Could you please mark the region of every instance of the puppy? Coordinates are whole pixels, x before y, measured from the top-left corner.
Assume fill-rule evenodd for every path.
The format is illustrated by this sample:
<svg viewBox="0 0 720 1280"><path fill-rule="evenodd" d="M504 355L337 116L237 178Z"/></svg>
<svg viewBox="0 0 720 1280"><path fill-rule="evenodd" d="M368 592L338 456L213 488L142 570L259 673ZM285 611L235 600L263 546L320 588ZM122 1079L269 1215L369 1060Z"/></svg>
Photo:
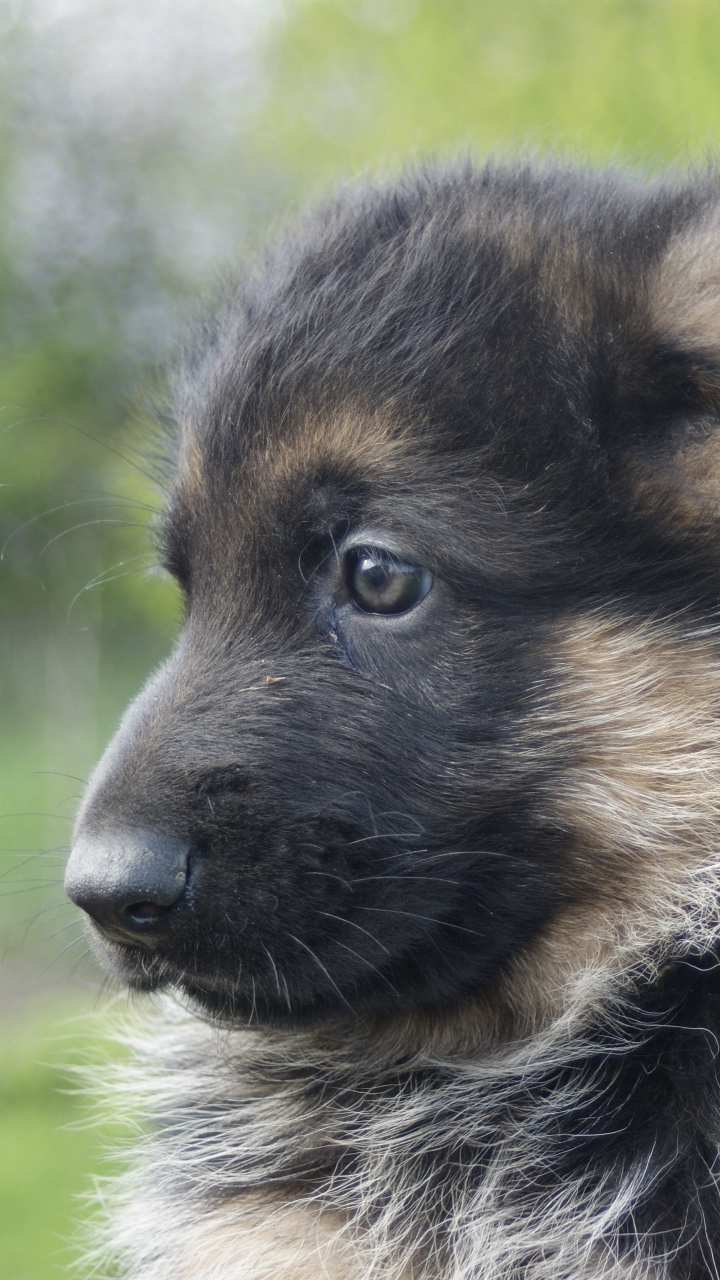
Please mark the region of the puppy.
<svg viewBox="0 0 720 1280"><path fill-rule="evenodd" d="M720 180L714 174L642 185L626 176L538 166L463 165L349 191L284 240L207 325L176 383L177 460L162 536L165 563L185 595L185 623L175 651L134 702L87 788L67 873L68 894L88 913L98 952L132 989L171 992L133 1071L153 1122L110 1216L111 1273L137 1280L663 1280L717 1278L720 1261L720 603Z"/></svg>

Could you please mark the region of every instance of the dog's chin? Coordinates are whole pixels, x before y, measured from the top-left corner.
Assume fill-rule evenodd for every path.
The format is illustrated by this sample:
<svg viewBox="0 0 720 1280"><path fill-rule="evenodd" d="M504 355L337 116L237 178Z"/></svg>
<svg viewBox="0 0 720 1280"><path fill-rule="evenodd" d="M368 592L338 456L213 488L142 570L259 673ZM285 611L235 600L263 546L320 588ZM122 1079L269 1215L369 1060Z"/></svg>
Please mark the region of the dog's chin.
<svg viewBox="0 0 720 1280"><path fill-rule="evenodd" d="M201 981L184 979L181 983L171 984L195 1007L196 1011L224 1024L283 1029L315 1026L347 1019L350 1009L338 1000L337 1004L316 1000L304 1005L297 1001L288 1005L274 1000L256 990L250 997L247 991L215 985L204 985Z"/></svg>
<svg viewBox="0 0 720 1280"><path fill-rule="evenodd" d="M361 1013L377 1012L372 1001L361 1009L340 995L327 997L318 993L290 994L280 999L274 990L265 990L262 984L248 975L244 982L229 982L214 974L203 974L194 964L191 970L149 945L130 944L112 937L94 925L92 929L94 949L104 968L114 976L119 985L134 992L148 994L171 991L190 1002L199 1013L227 1024L283 1028L311 1026L346 1020Z"/></svg>
<svg viewBox="0 0 720 1280"><path fill-rule="evenodd" d="M177 974L171 962L157 950L148 945L126 942L110 935L93 923L89 930L93 951L101 966L118 985L139 992L154 992L177 985Z"/></svg>

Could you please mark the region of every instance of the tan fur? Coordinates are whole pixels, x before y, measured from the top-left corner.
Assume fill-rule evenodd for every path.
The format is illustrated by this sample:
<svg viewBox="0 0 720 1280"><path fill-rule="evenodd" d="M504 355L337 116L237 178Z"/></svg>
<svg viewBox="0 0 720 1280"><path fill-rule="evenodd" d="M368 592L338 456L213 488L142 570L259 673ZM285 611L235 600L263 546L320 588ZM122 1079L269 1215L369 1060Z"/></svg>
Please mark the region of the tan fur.
<svg viewBox="0 0 720 1280"><path fill-rule="evenodd" d="M681 620L664 624L590 612L568 617L557 648L555 688L540 693L532 717L569 754L571 763L548 795L548 813L574 833L577 901L560 913L528 951L515 959L500 985L500 1004L505 1003L517 1034L533 1034L575 1005L583 989L588 1008L598 997L597 985L621 973L632 959L665 934L691 890L694 874L714 859L720 831L720 668L715 651L716 639L684 630Z"/></svg>
<svg viewBox="0 0 720 1280"><path fill-rule="evenodd" d="M187 502L191 503L193 498L197 499L204 492L205 480L202 450L196 434L190 431L183 433L176 471L175 482L177 490L182 492Z"/></svg>
<svg viewBox="0 0 720 1280"><path fill-rule="evenodd" d="M709 542L716 547L720 531L717 520L720 515L720 435L715 422L692 424L683 423L675 442L661 458L657 453L645 457L639 455L628 462L626 474L631 488L639 504L666 518L671 527L692 527L702 534L709 535Z"/></svg>
<svg viewBox="0 0 720 1280"><path fill-rule="evenodd" d="M566 1029L587 1016L633 962L682 930L683 911L708 866L713 884L720 827L720 672L715 637L688 631L681 618L672 623L634 619L619 612L573 612L553 640L555 656L550 681L539 689L527 719L540 760L554 749L570 761L548 789L547 816L574 834L575 900L562 909L530 946L515 957L492 988L438 1014L420 1012L374 1026L373 1036L380 1055L474 1052L546 1032L553 1023Z"/></svg>
<svg viewBox="0 0 720 1280"><path fill-rule="evenodd" d="M341 465L346 476L357 472L368 480L377 479L382 469L404 456L410 443L410 430L398 424L389 415L363 414L353 407L323 415L307 412L298 406L292 420L268 442L256 438L243 464L242 484L244 496L261 494L271 500L279 488L288 488L292 491L305 479L313 483L324 467ZM178 491L190 506L194 496L203 492L206 482L204 471L206 462L196 433L188 432L183 439L178 469ZM413 424L412 449L416 454L422 445L418 438L418 424Z"/></svg>
<svg viewBox="0 0 720 1280"><path fill-rule="evenodd" d="M412 434L388 415L365 414L348 405L343 411L324 416L301 413L285 434L273 439L272 443L258 449L250 462L250 486L260 486L265 493L282 487L294 492L302 481L315 483L326 467L341 467L345 476L357 475L368 483L383 478L394 463L403 459L410 448L418 454L422 449L422 439L416 423Z"/></svg>
<svg viewBox="0 0 720 1280"><path fill-rule="evenodd" d="M688 230L674 237L648 285L647 296L649 319L652 329L663 343L696 356L695 380L707 406L708 421L681 425L675 444L662 458L637 456L630 464L631 482L641 501L651 500L654 507L658 501L682 524L714 524L720 512L720 438L714 416L720 406L720 381L707 369L708 357L715 361L720 355L720 214L714 209Z"/></svg>
<svg viewBox="0 0 720 1280"><path fill-rule="evenodd" d="M674 238L649 287L650 313L657 331L664 339L689 351L720 353L720 214L714 206L702 221L694 223L690 229Z"/></svg>
<svg viewBox="0 0 720 1280"><path fill-rule="evenodd" d="M338 1214L291 1205L273 1209L260 1199L253 1210L246 1203L229 1204L224 1214L211 1214L183 1237L184 1255L172 1280L365 1280L370 1272L369 1242L351 1241ZM635 1263L598 1252L575 1280L658 1280L658 1271L644 1261ZM417 1272L411 1263L401 1270L393 1272L393 1280L413 1280ZM437 1280L432 1270L422 1266L422 1280Z"/></svg>
<svg viewBox="0 0 720 1280"><path fill-rule="evenodd" d="M720 508L720 437L715 429L698 440L692 440L677 452L673 460L674 469L680 480L686 496L685 502L693 501L697 515L706 514L712 518L717 516Z"/></svg>
<svg viewBox="0 0 720 1280"><path fill-rule="evenodd" d="M339 1214L297 1204L277 1205L267 1197L253 1196L229 1202L222 1212L214 1210L183 1235L183 1256L178 1262L173 1280L297 1280L361 1280L367 1273L367 1259L351 1236Z"/></svg>
<svg viewBox="0 0 720 1280"><path fill-rule="evenodd" d="M625 971L645 953L672 937L706 867L714 867L720 827L720 670L713 638L685 631L680 620L670 625L590 612L570 615L558 640L554 685L539 691L530 719L544 727L543 753L550 737L572 761L548 792L547 814L575 835L575 901L560 911L530 947L514 958L494 989L437 1018L407 1020L408 1044L433 1044L437 1052L518 1040L545 1032L554 1022L565 1027L584 1019Z"/></svg>
<svg viewBox="0 0 720 1280"><path fill-rule="evenodd" d="M539 714L551 737L560 737L574 757L553 804L558 817L579 833L578 872L586 876L588 892L617 904L619 892L631 903L650 872L682 871L697 865L716 848L720 818L720 674L716 637L691 632L680 619L672 623L636 620L604 612L569 617L558 647L557 667L558 685Z"/></svg>
<svg viewBox="0 0 720 1280"><path fill-rule="evenodd" d="M582 1029L572 1017L563 1016L539 1035L486 1055L455 1050L445 1057L428 1041L413 1060L392 1037L361 1021L275 1036L247 1029L217 1033L165 999L160 1020L135 1031L136 1063L110 1066L102 1082L116 1100L127 1095L136 1119L139 1098L158 1115L182 1120L177 1131L159 1129L145 1149L136 1174L129 1173L124 1207L112 1220L112 1257L133 1259L140 1241L143 1258L122 1273L132 1280L367 1280L502 1280L521 1274L531 1280L667 1280L669 1258L624 1254L617 1233L647 1179L643 1161L630 1168L609 1199L603 1189L572 1178L547 1200L522 1182L522 1173L537 1164L545 1130L525 1126L525 1093L552 1068L571 1064L582 1051ZM424 1177L408 1158L441 1143L492 1135L496 1150L480 1183L461 1188L440 1214L431 1194L423 1212ZM344 1144L349 1118L359 1163L348 1182L339 1170L314 1191L276 1181L292 1148ZM387 1109L375 1107L369 1081L390 1082L396 1070L422 1069L440 1064L447 1073L447 1089L390 1092ZM709 926L717 937L718 868L686 884L685 905L705 894ZM354 1083L336 1102L333 1087L308 1100L302 1080L322 1077ZM456 1115L450 1130L442 1108L461 1095L468 1099L466 1117ZM267 1181L250 1167L257 1151L265 1152ZM176 1194L187 1174L203 1194ZM258 1067L277 1082L258 1092ZM543 1119L550 1138L556 1121L551 1103ZM247 1191L238 1195L237 1182L248 1178ZM672 923L682 923L680 902ZM277 1075L284 1063L291 1076Z"/></svg>

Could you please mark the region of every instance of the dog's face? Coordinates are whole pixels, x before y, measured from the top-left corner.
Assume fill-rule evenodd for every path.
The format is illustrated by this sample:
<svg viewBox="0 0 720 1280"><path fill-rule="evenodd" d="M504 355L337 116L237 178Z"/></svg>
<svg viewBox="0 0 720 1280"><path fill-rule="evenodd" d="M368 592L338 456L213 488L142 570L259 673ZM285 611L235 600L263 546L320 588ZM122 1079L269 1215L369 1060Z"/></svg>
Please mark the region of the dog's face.
<svg viewBox="0 0 720 1280"><path fill-rule="evenodd" d="M717 779L714 617L718 563L713 533L714 355L694 333L692 302L665 301L679 249L714 208L714 193L606 191L602 180L504 170L440 175L350 199L315 222L228 305L186 378L178 409L180 442L173 496L163 527L165 560L186 595L186 620L176 651L134 702L92 780L78 822L67 888L93 919L99 947L134 986L176 985L224 1015L278 1022L450 1006L491 986L549 930L592 909L625 911L662 858L692 866L713 838Z"/></svg>

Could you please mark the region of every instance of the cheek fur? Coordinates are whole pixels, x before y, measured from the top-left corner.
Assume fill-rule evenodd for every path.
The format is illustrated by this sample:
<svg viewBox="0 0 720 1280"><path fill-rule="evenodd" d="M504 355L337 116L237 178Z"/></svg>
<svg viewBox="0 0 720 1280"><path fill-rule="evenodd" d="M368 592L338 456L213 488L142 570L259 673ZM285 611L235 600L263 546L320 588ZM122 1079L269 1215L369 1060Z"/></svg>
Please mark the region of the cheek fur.
<svg viewBox="0 0 720 1280"><path fill-rule="evenodd" d="M539 757L555 761L551 781L537 801L568 836L568 900L500 977L489 1025L534 1035L560 1017L583 1022L595 1008L613 998L619 981L639 963L647 981L657 972L658 960L678 937L696 937L693 945L702 949L705 930L712 934L718 888L716 859L720 785L720 664L714 627L640 619L619 611L574 611L558 626L547 676L536 691L531 718ZM690 902L695 903L692 924L687 916Z"/></svg>
<svg viewBox="0 0 720 1280"><path fill-rule="evenodd" d="M573 616L560 626L554 669L558 685L541 711L551 737L561 740L569 764L554 802L560 818L578 833L579 872L589 877L590 892L602 896L609 883L613 894L627 892L630 899L659 876L692 870L716 849L720 771L720 670L716 636L700 626L637 620L627 616L593 613ZM582 866L583 849L590 860Z"/></svg>

